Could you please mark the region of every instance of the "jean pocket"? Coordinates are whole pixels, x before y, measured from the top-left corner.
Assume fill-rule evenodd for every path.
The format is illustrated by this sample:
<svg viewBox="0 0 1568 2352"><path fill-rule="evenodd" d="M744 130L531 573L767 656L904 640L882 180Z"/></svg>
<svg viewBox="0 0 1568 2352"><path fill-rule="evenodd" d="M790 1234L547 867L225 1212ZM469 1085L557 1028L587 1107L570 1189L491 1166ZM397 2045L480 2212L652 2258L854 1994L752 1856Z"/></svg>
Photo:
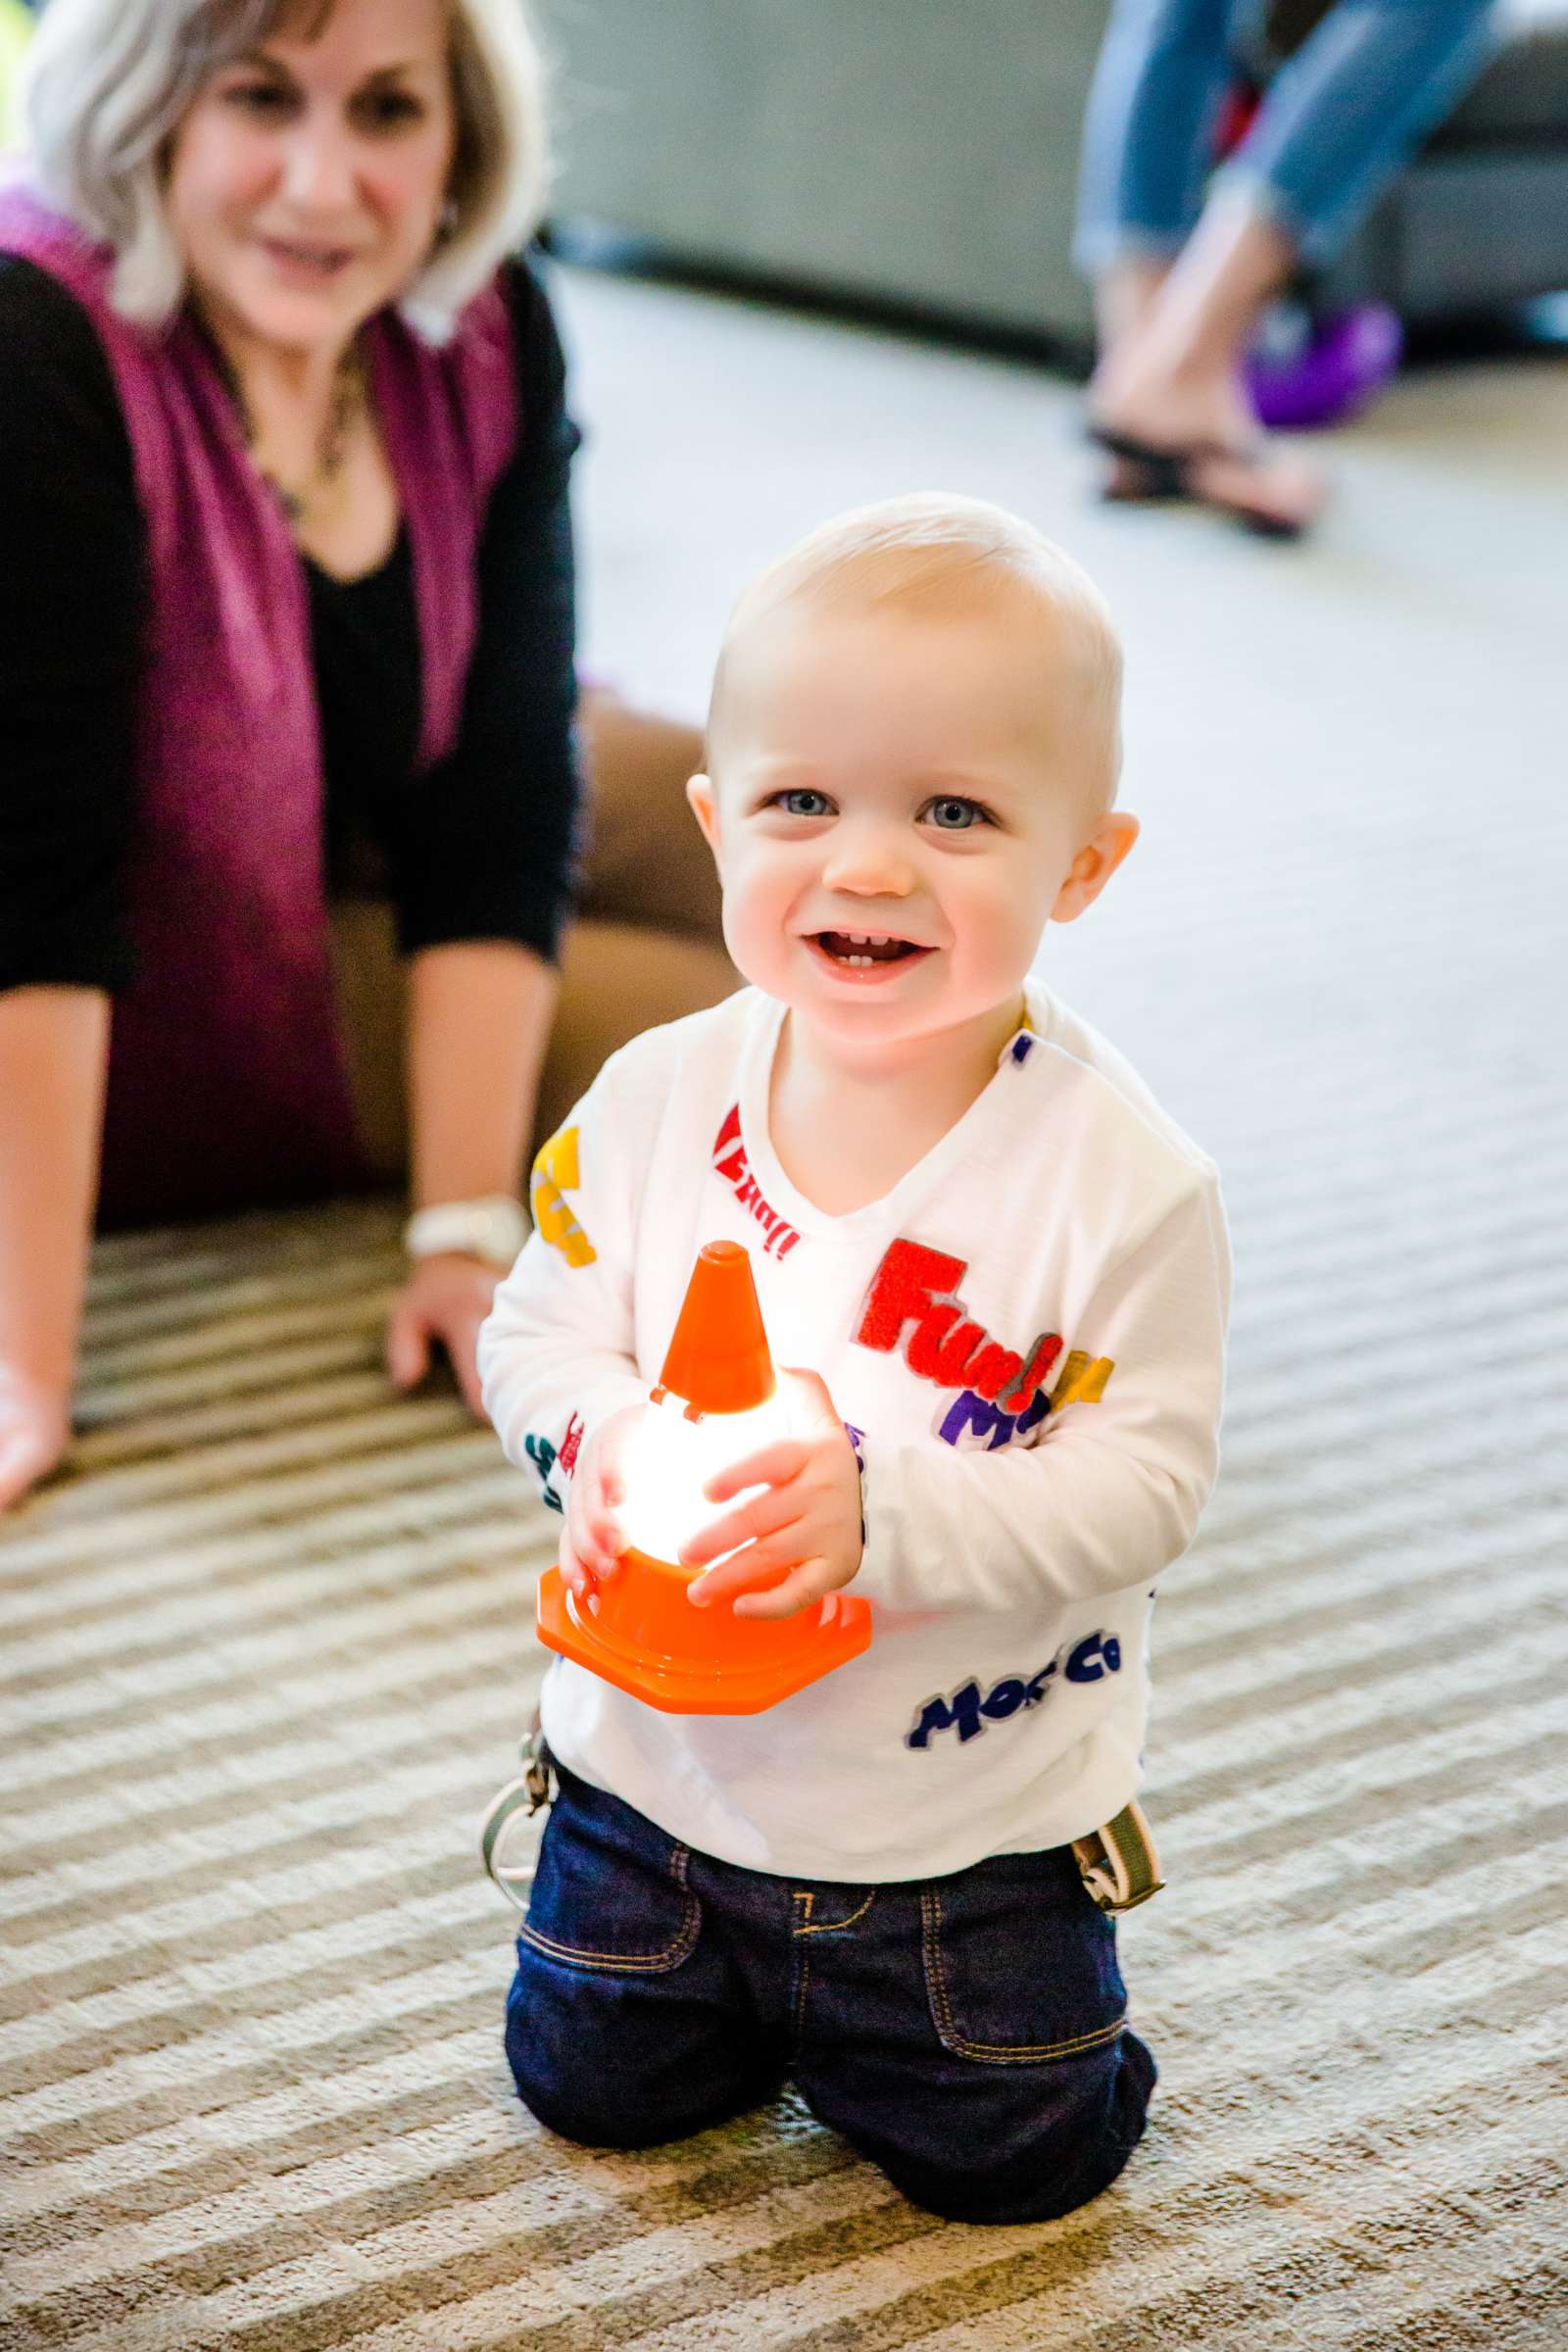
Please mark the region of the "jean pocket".
<svg viewBox="0 0 1568 2352"><path fill-rule="evenodd" d="M601 1974L655 1975L675 1969L695 1950L701 1927L701 1902L688 1884L690 1852L621 1802L578 1784L568 1792L564 1785L547 1824L519 1944L564 1966Z"/></svg>
<svg viewBox="0 0 1568 2352"><path fill-rule="evenodd" d="M1057 2063L1087 2056L1116 2041L1126 2025L1126 1997L1116 1954L1114 1927L1087 1895L1068 1848L1036 1854L997 1857L921 1888L924 1974L932 2019L943 2045L956 2056L1000 2065Z"/></svg>

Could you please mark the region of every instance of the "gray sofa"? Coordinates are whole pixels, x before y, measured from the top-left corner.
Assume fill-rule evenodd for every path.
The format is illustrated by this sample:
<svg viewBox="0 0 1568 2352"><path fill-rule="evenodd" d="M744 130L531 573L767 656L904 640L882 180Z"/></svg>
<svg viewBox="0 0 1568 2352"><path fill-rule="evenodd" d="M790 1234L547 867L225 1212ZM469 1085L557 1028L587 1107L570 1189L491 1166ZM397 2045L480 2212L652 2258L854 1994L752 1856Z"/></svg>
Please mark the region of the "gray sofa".
<svg viewBox="0 0 1568 2352"><path fill-rule="evenodd" d="M536 0L557 72L559 173L554 217L613 224L681 263L944 315L974 325L1085 341L1091 314L1067 254L1083 106L1106 12L1103 0L979 0L961 12L949 0ZM1568 288L1568 0L1504 0L1502 51L1471 94L1379 207L1334 270L1331 292L1379 295L1415 319Z"/></svg>

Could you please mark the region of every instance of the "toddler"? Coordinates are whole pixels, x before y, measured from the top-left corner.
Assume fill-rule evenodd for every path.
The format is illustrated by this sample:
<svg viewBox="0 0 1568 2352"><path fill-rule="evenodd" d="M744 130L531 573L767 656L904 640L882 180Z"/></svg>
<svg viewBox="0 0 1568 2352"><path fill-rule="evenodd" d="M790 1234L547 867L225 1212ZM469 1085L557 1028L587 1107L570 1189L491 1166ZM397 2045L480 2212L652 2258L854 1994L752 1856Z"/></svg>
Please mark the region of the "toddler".
<svg viewBox="0 0 1568 2352"><path fill-rule="evenodd" d="M1023 2223L1067 2212L1112 2180L1141 2135L1155 2066L1128 2022L1112 1923L1087 1892L1071 1845L1119 1814L1137 1788L1147 1702L1146 1634L1154 1579L1190 1544L1214 1473L1230 1270L1215 1173L1119 1056L1032 975L1045 928L1087 909L1135 843L1137 819L1116 809L1120 655L1105 609L1084 574L1037 532L989 505L934 495L871 507L824 525L748 590L728 624L692 806L720 869L728 949L750 985L718 1006L637 1037L611 1060L536 1166L536 1233L498 1294L478 1348L487 1404L511 1459L533 1467L564 1518L561 1567L576 1591L616 1574L625 1444L662 1363L699 1248L720 1238L747 1244L775 1358L790 1374L804 1431L709 1483L712 1519L684 1549L693 1605L781 1617L847 1587L875 1604L868 1651L760 1715L667 1716L563 1659L546 1678L542 1722L558 1780L508 2008L507 2049L523 2100L546 2126L590 2145L642 2146L698 2131L772 2096L785 2081L921 2206L964 2222Z"/></svg>

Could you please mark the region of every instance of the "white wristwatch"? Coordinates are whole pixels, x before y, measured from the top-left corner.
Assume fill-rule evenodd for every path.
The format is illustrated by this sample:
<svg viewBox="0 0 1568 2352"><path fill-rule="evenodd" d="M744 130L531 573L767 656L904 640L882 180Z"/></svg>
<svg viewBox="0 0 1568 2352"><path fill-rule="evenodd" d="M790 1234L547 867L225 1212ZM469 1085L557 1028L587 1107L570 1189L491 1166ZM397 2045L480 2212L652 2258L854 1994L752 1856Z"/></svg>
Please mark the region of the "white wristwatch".
<svg viewBox="0 0 1568 2352"><path fill-rule="evenodd" d="M445 1202L419 1209L407 1222L403 1240L409 1255L416 1258L447 1252L471 1255L504 1269L510 1269L532 1231L531 1222L522 1204L514 1197L498 1195L471 1200Z"/></svg>

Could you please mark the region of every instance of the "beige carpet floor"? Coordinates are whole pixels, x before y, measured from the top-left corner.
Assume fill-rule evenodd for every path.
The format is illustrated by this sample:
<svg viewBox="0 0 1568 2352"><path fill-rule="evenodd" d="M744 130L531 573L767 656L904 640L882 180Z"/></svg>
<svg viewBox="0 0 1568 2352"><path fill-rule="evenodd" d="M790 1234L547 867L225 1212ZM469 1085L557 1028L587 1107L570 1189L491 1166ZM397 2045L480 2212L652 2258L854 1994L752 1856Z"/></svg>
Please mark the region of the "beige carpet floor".
<svg viewBox="0 0 1568 2352"><path fill-rule="evenodd" d="M111 1245L96 1269L86 1424L74 1480L38 1500L4 1541L5 1963L0 1997L6 2352L385 2352L795 2347L1353 2347L1353 2352L1560 2345L1568 2293L1563 2186L1563 1562L1542 1400L1482 1329L1454 1348L1455 1299L1401 1283L1396 1225L1347 1252L1316 1168L1243 1214L1283 1270L1250 1298L1228 1472L1207 1534L1162 1613L1153 1796L1172 1885L1122 1929L1137 2012L1166 2070L1151 2137L1121 2185L1084 2214L1045 2229L954 2229L915 2211L790 2103L685 2145L636 2157L584 2154L540 2133L512 2097L498 2040L511 1916L476 1865L475 1816L509 1761L537 1673L526 1604L553 1524L449 1397L389 1400L376 1368L377 1317L395 1268L391 1216L376 1205ZM1520 1323L1561 1337L1564 1278L1501 1185L1468 1221L1472 1261L1513 1259Z"/></svg>
<svg viewBox="0 0 1568 2352"><path fill-rule="evenodd" d="M1347 452L1353 518L1311 552L1250 549L1192 517L1093 517L1085 531L1130 616L1135 672L1130 795L1151 828L1126 878L1044 968L1125 1044L1225 1167L1240 1277L1225 1471L1198 1548L1169 1578L1158 1621L1151 1790L1171 1885L1122 1931L1136 2012L1164 2068L1150 2137L1121 2183L1089 2211L1049 2228L985 2231L935 2223L788 2102L692 2143L630 2158L578 2152L541 2134L513 2099L499 2044L512 1915L478 1871L476 1818L511 1763L537 1675L529 1592L553 1527L448 1393L395 1400L379 1376L377 1322L397 1266L394 1211L378 1203L108 1244L95 1263L80 1438L69 1472L0 1530L0 2342L8 2352L710 2352L765 2345L805 2352L1557 2352L1568 2339L1568 1888L1565 993L1568 819L1562 739L1562 496L1540 473L1554 439L1524 379L1486 371L1402 389ZM768 430L856 419L871 478L938 479L961 430L969 487L989 486L1028 409L1065 449L1064 398L1035 373L583 280L570 293L591 408L636 451L635 385L687 351L696 399L736 416L735 440L703 490L765 537L798 451L744 500L744 386ZM630 668L653 677L697 547L695 609L737 553L710 504L681 539L691 474L647 485L668 523L666 583ZM615 553L601 460L589 549ZM622 573L654 578L652 545L621 539ZM844 434L818 511L853 469Z"/></svg>

